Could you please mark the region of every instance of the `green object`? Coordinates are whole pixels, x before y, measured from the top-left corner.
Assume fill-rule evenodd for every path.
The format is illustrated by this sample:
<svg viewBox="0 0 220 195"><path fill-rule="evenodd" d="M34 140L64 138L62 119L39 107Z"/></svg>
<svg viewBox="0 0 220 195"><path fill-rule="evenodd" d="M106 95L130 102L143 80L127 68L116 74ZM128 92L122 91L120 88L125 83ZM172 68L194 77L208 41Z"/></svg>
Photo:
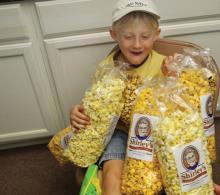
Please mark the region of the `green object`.
<svg viewBox="0 0 220 195"><path fill-rule="evenodd" d="M99 180L97 176L98 170L98 166L94 164L92 165L90 165L87 170L86 173L85 177L82 184L80 192L80 195L101 195L101 191L100 184Z"/></svg>

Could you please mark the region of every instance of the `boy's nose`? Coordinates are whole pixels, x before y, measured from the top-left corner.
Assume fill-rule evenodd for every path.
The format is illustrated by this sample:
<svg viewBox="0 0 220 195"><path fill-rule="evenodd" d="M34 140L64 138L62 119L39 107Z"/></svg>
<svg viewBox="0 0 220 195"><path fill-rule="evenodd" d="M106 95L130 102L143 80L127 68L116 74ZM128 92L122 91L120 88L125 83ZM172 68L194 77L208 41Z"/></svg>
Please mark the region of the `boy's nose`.
<svg viewBox="0 0 220 195"><path fill-rule="evenodd" d="M141 47L141 40L138 38L136 38L134 43L134 47L137 48Z"/></svg>

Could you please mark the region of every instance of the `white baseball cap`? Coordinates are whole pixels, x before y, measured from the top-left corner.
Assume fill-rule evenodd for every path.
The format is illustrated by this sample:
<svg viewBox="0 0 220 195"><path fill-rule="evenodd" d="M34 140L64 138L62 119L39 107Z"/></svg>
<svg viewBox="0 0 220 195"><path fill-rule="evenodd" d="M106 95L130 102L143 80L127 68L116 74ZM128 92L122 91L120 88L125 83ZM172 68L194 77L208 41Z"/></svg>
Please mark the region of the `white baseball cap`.
<svg viewBox="0 0 220 195"><path fill-rule="evenodd" d="M120 19L124 16L131 12L136 11L142 11L151 14L158 19L160 19L160 17L156 7L153 1L149 0L119 0L116 4L115 8L113 9L112 16L112 22L114 22Z"/></svg>

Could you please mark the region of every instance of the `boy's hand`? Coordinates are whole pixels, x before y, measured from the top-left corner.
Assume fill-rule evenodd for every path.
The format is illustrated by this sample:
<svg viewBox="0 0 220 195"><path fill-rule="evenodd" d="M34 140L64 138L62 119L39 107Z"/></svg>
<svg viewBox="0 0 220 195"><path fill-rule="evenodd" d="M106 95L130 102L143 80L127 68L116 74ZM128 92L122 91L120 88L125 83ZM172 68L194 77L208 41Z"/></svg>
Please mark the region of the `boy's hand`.
<svg viewBox="0 0 220 195"><path fill-rule="evenodd" d="M169 65L174 61L174 57L172 56L167 56L164 61L161 67L162 71L165 76L174 76L175 77L176 76L176 72L174 71L169 70Z"/></svg>
<svg viewBox="0 0 220 195"><path fill-rule="evenodd" d="M214 184L214 190L216 195L220 195L220 185Z"/></svg>
<svg viewBox="0 0 220 195"><path fill-rule="evenodd" d="M175 53L174 56L170 56L166 57L161 67L162 71L165 76L171 76L176 77L179 71L180 71L179 68L181 67L175 66L173 65L176 63L178 64L181 60L183 56L182 54Z"/></svg>
<svg viewBox="0 0 220 195"><path fill-rule="evenodd" d="M90 124L90 118L86 115L85 115L83 106L79 105L77 105L73 107L70 112L70 123L76 130L83 129L87 126L86 125Z"/></svg>

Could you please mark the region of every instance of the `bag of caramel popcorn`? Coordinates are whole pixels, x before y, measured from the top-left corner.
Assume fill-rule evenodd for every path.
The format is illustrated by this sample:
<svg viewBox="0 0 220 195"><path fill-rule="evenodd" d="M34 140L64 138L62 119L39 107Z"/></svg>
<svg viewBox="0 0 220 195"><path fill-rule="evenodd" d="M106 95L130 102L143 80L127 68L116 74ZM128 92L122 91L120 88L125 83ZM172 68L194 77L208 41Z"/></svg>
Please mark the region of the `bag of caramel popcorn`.
<svg viewBox="0 0 220 195"><path fill-rule="evenodd" d="M123 93L124 105L121 114L120 118L125 124L129 125L131 121L131 113L133 106L134 106L137 95L135 91L140 87L142 83L142 79L138 75L134 74L129 74L126 80L125 85L126 86L124 91Z"/></svg>
<svg viewBox="0 0 220 195"><path fill-rule="evenodd" d="M74 131L72 127L70 126L67 127L53 136L53 137L50 141L48 145L48 147L51 152L60 164L61 165L63 165L67 163L68 161L69 160L65 157L63 153L66 148L68 144L69 139L72 137Z"/></svg>
<svg viewBox="0 0 220 195"><path fill-rule="evenodd" d="M154 151L154 144L152 134L153 129L156 128L157 124L159 121L159 112L157 104L153 95L153 87L149 87L145 84L141 89L138 95L132 110L131 121L127 145L127 151L122 174L122 186L121 190L123 194L130 195L137 194L144 194L148 195L159 194L162 190L162 180L159 167L159 163L157 159L156 155Z"/></svg>
<svg viewBox="0 0 220 195"><path fill-rule="evenodd" d="M77 131L70 139L67 147L64 152L64 156L71 162L76 165L82 167L87 167L97 161L108 143L109 142L114 131L122 110L124 103L122 99L122 95L125 87L126 73L123 68L124 64L121 63L116 66L107 64L103 64L96 75L96 79L89 90L86 91L83 99L82 104L85 109L85 114L91 118L91 124L87 125L85 129Z"/></svg>
<svg viewBox="0 0 220 195"><path fill-rule="evenodd" d="M181 97L181 95L185 87L183 83L179 83L177 78L168 78L156 88L155 93L156 100L161 114L161 119L156 127L153 131L153 135L155 144L155 152L159 161L160 168L163 180L163 184L165 188L166 194L170 195L177 194L189 195L200 194L209 195L214 194L213 187L211 162L207 146L207 141L203 127L203 121L200 113Z"/></svg>
<svg viewBox="0 0 220 195"><path fill-rule="evenodd" d="M212 162L216 160L215 132L214 119L215 104L216 92L216 73L212 69L213 66L211 65L213 62L209 54L209 50L198 50L186 49L183 54L178 54L174 60L169 67L177 73L178 81L184 85L184 90L182 90L182 94L180 96L191 105L192 108L196 110L202 115L203 123L204 130L207 137L208 144L208 148Z"/></svg>

